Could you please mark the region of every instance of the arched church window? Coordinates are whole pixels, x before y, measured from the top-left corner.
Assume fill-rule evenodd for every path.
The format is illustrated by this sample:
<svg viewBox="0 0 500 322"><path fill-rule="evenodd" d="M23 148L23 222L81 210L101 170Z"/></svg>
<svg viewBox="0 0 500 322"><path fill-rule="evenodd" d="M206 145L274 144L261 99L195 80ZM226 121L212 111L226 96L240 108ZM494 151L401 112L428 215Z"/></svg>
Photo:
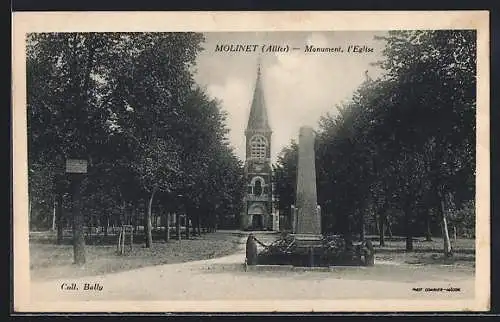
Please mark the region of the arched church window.
<svg viewBox="0 0 500 322"><path fill-rule="evenodd" d="M260 180L256 180L255 183L254 189L254 193L256 196L260 196L262 193L262 184Z"/></svg>
<svg viewBox="0 0 500 322"><path fill-rule="evenodd" d="M257 136L252 137L250 144L251 150L250 152L251 158L265 159L266 155L267 142L264 137L260 135L255 135Z"/></svg>

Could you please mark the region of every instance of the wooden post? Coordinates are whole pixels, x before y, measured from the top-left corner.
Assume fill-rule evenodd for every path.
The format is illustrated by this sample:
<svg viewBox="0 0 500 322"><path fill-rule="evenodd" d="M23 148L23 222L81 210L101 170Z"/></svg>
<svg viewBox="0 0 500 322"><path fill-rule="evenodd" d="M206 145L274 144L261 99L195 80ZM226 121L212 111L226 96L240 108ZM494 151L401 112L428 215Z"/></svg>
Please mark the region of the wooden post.
<svg viewBox="0 0 500 322"><path fill-rule="evenodd" d="M85 238L83 228L84 230L84 216L81 210L81 184L83 180L83 174L87 173L87 161L84 159L67 159L65 172L69 174L69 178L71 182L73 219L73 239L74 261L76 265L83 265L85 262Z"/></svg>

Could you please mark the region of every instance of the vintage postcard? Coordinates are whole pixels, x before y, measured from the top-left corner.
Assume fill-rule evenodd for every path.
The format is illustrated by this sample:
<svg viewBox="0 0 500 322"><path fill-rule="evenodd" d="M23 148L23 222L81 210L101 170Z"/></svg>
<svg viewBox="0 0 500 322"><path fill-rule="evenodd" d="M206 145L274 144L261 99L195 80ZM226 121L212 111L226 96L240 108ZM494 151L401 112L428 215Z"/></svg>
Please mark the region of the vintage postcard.
<svg viewBox="0 0 500 322"><path fill-rule="evenodd" d="M23 312L285 312L484 311L489 309L490 271L489 106L489 17L487 11L351 12L19 12L13 14L13 205L14 311Z"/></svg>

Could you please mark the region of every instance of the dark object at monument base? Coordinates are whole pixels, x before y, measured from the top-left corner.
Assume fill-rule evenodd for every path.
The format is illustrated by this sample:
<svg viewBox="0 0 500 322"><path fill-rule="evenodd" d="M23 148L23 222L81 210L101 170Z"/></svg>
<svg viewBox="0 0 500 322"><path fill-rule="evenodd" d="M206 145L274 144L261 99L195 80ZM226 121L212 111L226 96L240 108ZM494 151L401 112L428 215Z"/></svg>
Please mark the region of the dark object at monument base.
<svg viewBox="0 0 500 322"><path fill-rule="evenodd" d="M353 266L374 266L374 251L372 243L369 240L350 245L345 239L340 236L322 236L317 240L310 240L306 242L297 238L292 234L285 235L280 238L268 246L259 241L252 234L247 238L246 257L246 261L247 265L289 265L305 267ZM262 251L258 252L257 243L264 247Z"/></svg>

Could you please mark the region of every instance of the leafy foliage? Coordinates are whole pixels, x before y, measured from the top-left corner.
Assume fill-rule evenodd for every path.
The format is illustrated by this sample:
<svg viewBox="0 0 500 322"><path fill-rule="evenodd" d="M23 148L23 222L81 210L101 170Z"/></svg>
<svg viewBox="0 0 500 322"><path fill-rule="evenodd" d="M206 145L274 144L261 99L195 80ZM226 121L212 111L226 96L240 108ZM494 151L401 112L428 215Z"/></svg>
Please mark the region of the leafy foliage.
<svg viewBox="0 0 500 322"><path fill-rule="evenodd" d="M64 182L63 167L65 158L75 157L89 159L89 171L83 186L84 207L88 220L122 222L127 215L134 223L145 214L150 214L153 207L171 212L188 212L190 218L201 218L205 225L216 225L216 220L207 220L215 209L207 209L206 205L215 205L221 214L220 222L237 213L242 193L242 165L228 145L225 115L218 102L211 99L194 83L193 76L196 56L201 49L203 35L195 33L37 33L27 35L27 68L30 198L41 218L36 217L32 225L46 226L52 214L50 204L55 193L54 182ZM62 187L62 193L68 192L67 184ZM144 211L150 200L151 207Z"/></svg>
<svg viewBox="0 0 500 322"><path fill-rule="evenodd" d="M386 229L381 225L392 225L396 231L409 237L407 247L411 248L411 237L425 232L428 225L437 223L443 215L440 203L444 196L451 193L459 209L465 209L460 214L469 220L451 220L453 225L470 227L474 219L474 209L476 73L476 35L474 31L450 30L433 31L393 31L379 40L385 41L384 60L375 63L387 71L384 76L375 80L368 78L356 91L349 102L336 107L337 113L333 112L322 117L316 142L318 197L323 213L323 228L325 232L346 234L358 233L362 235L369 222L371 233ZM289 147L287 157L280 158L275 169L279 198L289 204L290 185L293 181L294 156ZM379 216L376 220L366 220L366 216ZM281 209L286 209L290 205L280 204Z"/></svg>

